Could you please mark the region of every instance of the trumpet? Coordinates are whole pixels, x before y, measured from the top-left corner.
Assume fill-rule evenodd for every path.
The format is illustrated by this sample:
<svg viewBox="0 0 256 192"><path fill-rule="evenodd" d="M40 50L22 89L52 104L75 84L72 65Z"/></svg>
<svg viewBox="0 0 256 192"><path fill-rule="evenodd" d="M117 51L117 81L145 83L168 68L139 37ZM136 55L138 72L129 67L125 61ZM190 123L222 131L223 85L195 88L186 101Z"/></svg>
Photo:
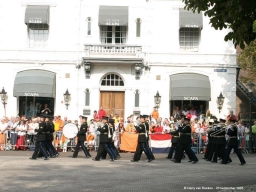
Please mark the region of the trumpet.
<svg viewBox="0 0 256 192"><path fill-rule="evenodd" d="M222 127L222 128L210 134L211 138L213 136L219 135L218 134L226 131L226 127Z"/></svg>

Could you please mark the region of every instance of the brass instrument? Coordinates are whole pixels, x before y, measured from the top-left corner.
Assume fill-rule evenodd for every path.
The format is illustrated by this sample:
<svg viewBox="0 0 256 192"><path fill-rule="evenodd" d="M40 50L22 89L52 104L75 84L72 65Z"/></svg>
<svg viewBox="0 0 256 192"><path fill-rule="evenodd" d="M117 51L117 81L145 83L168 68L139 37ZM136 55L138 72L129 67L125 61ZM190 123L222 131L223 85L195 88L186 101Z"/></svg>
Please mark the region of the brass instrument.
<svg viewBox="0 0 256 192"><path fill-rule="evenodd" d="M210 134L211 138L213 136L219 135L218 134L223 132L226 131L226 126L223 127L213 133Z"/></svg>

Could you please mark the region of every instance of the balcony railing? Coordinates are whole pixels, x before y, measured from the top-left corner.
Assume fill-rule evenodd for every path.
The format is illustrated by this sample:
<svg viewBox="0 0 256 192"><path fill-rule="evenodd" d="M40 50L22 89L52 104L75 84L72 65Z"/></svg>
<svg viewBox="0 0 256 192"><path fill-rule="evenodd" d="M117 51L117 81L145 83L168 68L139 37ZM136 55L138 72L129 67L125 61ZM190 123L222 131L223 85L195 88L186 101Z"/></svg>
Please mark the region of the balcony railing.
<svg viewBox="0 0 256 192"><path fill-rule="evenodd" d="M121 55L128 55L135 56L140 55L140 54L142 50L142 46L134 45L127 45L109 44L94 44L96 45L90 44L86 44L85 47L85 52L89 54L110 54L110 55L114 54Z"/></svg>

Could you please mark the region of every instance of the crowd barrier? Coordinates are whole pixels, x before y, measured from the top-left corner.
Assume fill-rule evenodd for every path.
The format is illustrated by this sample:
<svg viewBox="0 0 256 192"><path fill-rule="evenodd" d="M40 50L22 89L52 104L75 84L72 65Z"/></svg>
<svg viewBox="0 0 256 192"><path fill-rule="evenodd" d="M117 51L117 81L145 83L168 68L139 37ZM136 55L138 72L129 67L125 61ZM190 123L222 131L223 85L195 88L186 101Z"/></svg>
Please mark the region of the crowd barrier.
<svg viewBox="0 0 256 192"><path fill-rule="evenodd" d="M36 136L34 135L27 134L23 136L20 136L16 133L11 132L7 133L0 134L0 151L7 150L33 150L35 145L36 140ZM136 151L137 144L138 134L134 133L125 132L123 133L116 133L114 140L115 147L121 150L121 151L134 152ZM149 144L154 154L155 153L168 153L171 146L171 135L169 134L155 133L157 134L150 134ZM54 147L60 151L64 148L71 150L76 146L77 138L68 139L63 135L62 131L58 131L53 134L54 138L53 143ZM208 139L206 134L200 134L192 133L192 142L191 146L193 151L196 153L205 153L206 147L207 147ZM249 134L245 134L238 137L239 147L242 153L248 153L249 149ZM97 151L100 141L99 134L95 133L93 142L85 143L88 149L92 151L93 150ZM253 145L253 151L256 152L256 146Z"/></svg>

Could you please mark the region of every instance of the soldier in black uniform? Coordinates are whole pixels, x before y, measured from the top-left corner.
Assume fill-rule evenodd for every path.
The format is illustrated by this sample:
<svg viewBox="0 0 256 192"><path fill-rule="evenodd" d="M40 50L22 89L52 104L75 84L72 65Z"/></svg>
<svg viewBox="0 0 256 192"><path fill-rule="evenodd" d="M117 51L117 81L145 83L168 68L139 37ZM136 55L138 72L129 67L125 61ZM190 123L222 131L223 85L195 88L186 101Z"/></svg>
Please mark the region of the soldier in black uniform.
<svg viewBox="0 0 256 192"><path fill-rule="evenodd" d="M53 134L55 131L54 127L54 123L52 122L53 118L51 117L50 116L49 121L51 127L50 130L50 134L51 142L49 142L50 145L54 152L55 157L58 157L59 155L59 154L55 148L52 143L54 141L54 137Z"/></svg>
<svg viewBox="0 0 256 192"><path fill-rule="evenodd" d="M90 158L91 156L85 146L84 143L86 139L86 134L88 127L87 123L86 120L87 122L87 117L83 116L82 117L80 129L78 132L78 139L76 147L74 152L72 156L70 157L74 158L78 158L77 157L79 151L80 145L85 154L86 158Z"/></svg>
<svg viewBox="0 0 256 192"><path fill-rule="evenodd" d="M170 133L172 136L172 141L171 139L172 144L169 152L167 157L165 158L169 159L172 159L173 154L174 150L177 152L177 147L179 139L180 138L178 129L176 130L174 130L174 129L170 131Z"/></svg>
<svg viewBox="0 0 256 192"><path fill-rule="evenodd" d="M117 150L114 145L113 138L113 134L115 130L115 128L114 124L115 120L113 119L109 119L109 131L108 129L109 133L109 146L111 151L114 155L114 159L116 160L120 158L120 156Z"/></svg>
<svg viewBox="0 0 256 192"><path fill-rule="evenodd" d="M34 160L37 159L39 151L43 152L42 153L45 157L44 161L49 159L49 155L47 153L45 149L45 139L46 125L44 121L44 117L42 116L41 115L39 125L39 129L35 129L35 132L37 132L37 141L35 145L35 149L33 154L31 158L28 159Z"/></svg>
<svg viewBox="0 0 256 192"><path fill-rule="evenodd" d="M150 154L146 145L147 140L146 137L145 132L146 134L146 127L144 123L145 121L145 117L142 115L140 115L140 125L135 127L137 131L139 134L138 139L138 143L134 157L131 161L132 162L138 162L140 158L142 152L143 150L148 159L148 162L150 162L154 159L153 158Z"/></svg>
<svg viewBox="0 0 256 192"><path fill-rule="evenodd" d="M178 131L180 135L180 137L177 150L177 155L173 161L175 163L180 163L182 158L183 153L184 149L190 160L189 162L193 162L191 163L194 164L198 162L198 159L192 150L190 144L192 143L191 136L191 128L189 123L190 119L186 118L184 118L184 125L181 129L181 127L179 127Z"/></svg>
<svg viewBox="0 0 256 192"><path fill-rule="evenodd" d="M212 160L216 146L217 141L217 137L216 136L212 136L212 143L211 147L209 151L208 157L207 157L206 161L212 161ZM212 134L216 133L214 132L217 131L217 124L220 123L216 120L215 119L213 126L212 124L212 129L211 134Z"/></svg>
<svg viewBox="0 0 256 192"><path fill-rule="evenodd" d="M104 116L101 118L103 118L102 120L104 125L102 126L104 127L98 128L98 130L101 134L100 135L100 141L99 146L96 157L93 159L92 160L96 161L100 161L100 159L102 156L104 152L104 151L108 151L107 152L109 155L111 159L110 161L114 161L115 156L110 149L109 145L108 132L108 128L109 130L108 126L107 121L108 123L108 117Z"/></svg>
<svg viewBox="0 0 256 192"><path fill-rule="evenodd" d="M45 137L45 143L46 149L49 153L51 158L55 157L55 153L52 146L53 133L52 126L49 120L49 118L50 117L46 116L45 121L46 126Z"/></svg>
<svg viewBox="0 0 256 192"><path fill-rule="evenodd" d="M206 159L204 160L208 159L208 156L210 152L212 145L213 137L210 135L212 134L214 130L213 129L213 121L210 120L209 125L207 132L208 136L208 143L207 145L205 154L203 159Z"/></svg>
<svg viewBox="0 0 256 192"><path fill-rule="evenodd" d="M237 132L237 128L234 123L236 122L235 120L231 119L229 120L231 124L230 125L227 133L229 136L228 147L224 158L222 162L220 163L222 164L226 164L228 163L229 155L232 149L233 148L237 155L239 159L241 164L238 165L242 165L246 164L246 163L239 149L238 148L238 143Z"/></svg>
<svg viewBox="0 0 256 192"><path fill-rule="evenodd" d="M155 158L152 152L152 151L149 146L149 115L143 115L145 118L146 133L146 138L147 140L146 145L151 156L154 161L155 159Z"/></svg>
<svg viewBox="0 0 256 192"><path fill-rule="evenodd" d="M226 143L226 139L225 136L226 132L225 127L225 121L226 123L225 119L221 119L220 117L220 122L218 126L217 125L217 130L219 133L215 135L216 139L216 145L214 154L212 162L215 163L217 163L217 157L220 156L222 160L224 158L224 154L223 154Z"/></svg>

